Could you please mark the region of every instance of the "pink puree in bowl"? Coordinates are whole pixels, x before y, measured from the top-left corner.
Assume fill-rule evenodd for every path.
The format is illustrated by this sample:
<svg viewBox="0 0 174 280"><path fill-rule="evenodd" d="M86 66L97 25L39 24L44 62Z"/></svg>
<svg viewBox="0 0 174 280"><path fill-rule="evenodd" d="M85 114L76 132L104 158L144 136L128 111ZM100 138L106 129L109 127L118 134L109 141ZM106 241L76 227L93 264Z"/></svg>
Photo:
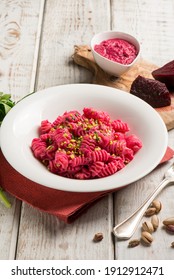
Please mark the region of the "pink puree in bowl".
<svg viewBox="0 0 174 280"><path fill-rule="evenodd" d="M112 38L114 39L110 39L102 41L100 44L96 44L94 47L94 50L102 56L108 59L121 64L128 65L126 64L131 64L136 57L138 53L138 52L135 46L127 41L122 39L116 38Z"/></svg>

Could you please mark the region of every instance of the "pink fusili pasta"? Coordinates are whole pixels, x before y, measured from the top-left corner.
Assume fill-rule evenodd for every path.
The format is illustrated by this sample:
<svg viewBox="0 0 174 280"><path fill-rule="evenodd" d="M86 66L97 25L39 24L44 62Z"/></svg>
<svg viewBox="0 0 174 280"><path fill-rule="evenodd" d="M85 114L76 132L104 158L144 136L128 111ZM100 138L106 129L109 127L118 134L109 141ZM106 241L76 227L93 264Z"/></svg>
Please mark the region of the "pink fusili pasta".
<svg viewBox="0 0 174 280"><path fill-rule="evenodd" d="M73 179L79 179L83 180L100 178L112 175L122 169L131 161L132 161L135 155L142 147L142 142L135 134L131 134L128 124L119 119L112 121L108 113L103 111L96 110L92 108L84 108L82 114L75 110L66 112L62 115L57 117L55 121L51 122L47 120L43 120L41 123L39 133L39 137L32 140L31 149L35 157L45 165L49 171L57 175Z"/></svg>

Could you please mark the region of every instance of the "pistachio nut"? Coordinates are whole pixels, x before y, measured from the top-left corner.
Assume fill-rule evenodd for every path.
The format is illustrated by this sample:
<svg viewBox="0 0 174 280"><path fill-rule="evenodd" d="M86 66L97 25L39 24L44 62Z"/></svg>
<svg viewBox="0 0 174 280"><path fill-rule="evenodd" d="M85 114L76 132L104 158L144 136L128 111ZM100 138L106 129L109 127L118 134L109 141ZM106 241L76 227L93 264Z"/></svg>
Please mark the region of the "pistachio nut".
<svg viewBox="0 0 174 280"><path fill-rule="evenodd" d="M143 230L149 232L150 233L154 232L154 228L152 223L150 221L147 221L143 222L142 226Z"/></svg>
<svg viewBox="0 0 174 280"><path fill-rule="evenodd" d="M132 247L131 248L138 246L140 244L140 240L138 239L133 239L129 241L128 247Z"/></svg>
<svg viewBox="0 0 174 280"><path fill-rule="evenodd" d="M158 200L154 200L151 205L152 208L156 208L156 213L159 213L161 211L162 207L162 205L160 201Z"/></svg>
<svg viewBox="0 0 174 280"><path fill-rule="evenodd" d="M171 218L168 218L164 220L163 219L163 224L166 225L174 225L174 217L169 217Z"/></svg>
<svg viewBox="0 0 174 280"><path fill-rule="evenodd" d="M152 243L153 239L152 235L148 232L147 231L143 231L141 235L141 237L144 242L149 245Z"/></svg>
<svg viewBox="0 0 174 280"><path fill-rule="evenodd" d="M155 214L156 212L156 208L155 207L151 207L147 209L145 213L145 216L151 216Z"/></svg>
<svg viewBox="0 0 174 280"><path fill-rule="evenodd" d="M151 222L153 226L154 230L154 231L158 228L159 224L159 217L158 219L157 215L153 215L151 218Z"/></svg>
<svg viewBox="0 0 174 280"><path fill-rule="evenodd" d="M99 232L94 235L93 240L94 242L98 242L102 240L103 238L103 233Z"/></svg>

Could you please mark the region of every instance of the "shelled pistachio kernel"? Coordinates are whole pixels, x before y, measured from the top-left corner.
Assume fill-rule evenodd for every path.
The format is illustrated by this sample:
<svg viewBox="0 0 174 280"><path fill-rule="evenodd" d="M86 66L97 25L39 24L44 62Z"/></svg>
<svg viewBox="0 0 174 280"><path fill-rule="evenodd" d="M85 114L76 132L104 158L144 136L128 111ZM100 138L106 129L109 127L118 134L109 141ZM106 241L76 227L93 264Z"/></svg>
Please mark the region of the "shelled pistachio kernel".
<svg viewBox="0 0 174 280"><path fill-rule="evenodd" d="M159 224L159 217L158 219L157 215L153 215L151 218L151 222L153 226L154 230L154 231L158 228Z"/></svg>
<svg viewBox="0 0 174 280"><path fill-rule="evenodd" d="M153 200L151 206L152 208L156 208L156 213L159 213L161 211L162 207L162 203L158 200Z"/></svg>
<svg viewBox="0 0 174 280"><path fill-rule="evenodd" d="M174 225L166 225L165 228L166 226L166 230L172 233L174 233Z"/></svg>
<svg viewBox="0 0 174 280"><path fill-rule="evenodd" d="M172 233L174 233L174 217L169 217L171 218L168 218L164 220L163 221L164 227L165 225L166 230Z"/></svg>
<svg viewBox="0 0 174 280"><path fill-rule="evenodd" d="M143 231L141 235L141 239L147 244L150 245L152 243L153 239L152 235L148 232L147 231Z"/></svg>
<svg viewBox="0 0 174 280"><path fill-rule="evenodd" d="M138 246L140 244L140 240L138 239L133 239L129 241L128 247L132 248Z"/></svg>
<svg viewBox="0 0 174 280"><path fill-rule="evenodd" d="M144 223L143 221L142 227L145 232L149 232L150 233L154 232L154 228L152 223L149 221L145 221Z"/></svg>
<svg viewBox="0 0 174 280"><path fill-rule="evenodd" d="M94 235L93 240L94 242L98 242L102 240L103 238L103 233L99 232Z"/></svg>
<svg viewBox="0 0 174 280"><path fill-rule="evenodd" d="M155 207L152 207L148 208L145 212L145 216L151 216L155 214L156 212L156 208Z"/></svg>

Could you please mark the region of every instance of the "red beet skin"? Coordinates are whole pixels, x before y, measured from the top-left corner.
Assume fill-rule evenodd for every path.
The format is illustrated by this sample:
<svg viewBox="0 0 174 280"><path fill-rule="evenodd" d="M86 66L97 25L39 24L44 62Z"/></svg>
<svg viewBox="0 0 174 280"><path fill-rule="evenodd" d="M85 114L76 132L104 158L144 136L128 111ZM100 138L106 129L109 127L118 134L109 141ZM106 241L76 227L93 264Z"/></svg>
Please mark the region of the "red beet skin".
<svg viewBox="0 0 174 280"><path fill-rule="evenodd" d="M166 64L160 68L157 69L152 72L152 76L155 77L153 78L163 83L165 83L166 87L170 90L174 90L174 60L172 61L171 61Z"/></svg>
<svg viewBox="0 0 174 280"><path fill-rule="evenodd" d="M131 86L130 93L140 98L152 106L152 107L157 108L171 105L171 99L170 94L165 84L153 79L146 78L139 75L133 82Z"/></svg>

